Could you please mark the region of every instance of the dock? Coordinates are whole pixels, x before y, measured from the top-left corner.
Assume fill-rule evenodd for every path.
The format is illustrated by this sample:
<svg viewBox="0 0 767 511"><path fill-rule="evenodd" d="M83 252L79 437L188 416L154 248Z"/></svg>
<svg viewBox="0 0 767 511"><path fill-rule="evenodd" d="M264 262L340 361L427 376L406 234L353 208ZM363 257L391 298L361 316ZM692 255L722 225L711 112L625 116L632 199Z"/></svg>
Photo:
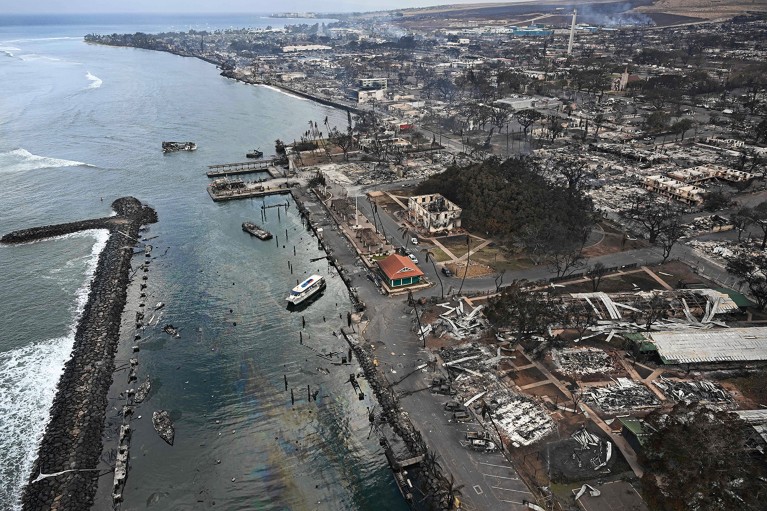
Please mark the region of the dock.
<svg viewBox="0 0 767 511"><path fill-rule="evenodd" d="M266 172L273 178L281 177L281 171L274 166L281 160L277 159L272 159L268 160L262 160L230 163L211 165L207 166L210 170L206 173L207 177L212 178L224 177L251 173Z"/></svg>
<svg viewBox="0 0 767 511"><path fill-rule="evenodd" d="M208 192L213 201L218 202L267 196L270 195L287 194L291 193L291 188L300 185L300 181L281 178L255 182L229 181L223 178L215 181L208 186Z"/></svg>

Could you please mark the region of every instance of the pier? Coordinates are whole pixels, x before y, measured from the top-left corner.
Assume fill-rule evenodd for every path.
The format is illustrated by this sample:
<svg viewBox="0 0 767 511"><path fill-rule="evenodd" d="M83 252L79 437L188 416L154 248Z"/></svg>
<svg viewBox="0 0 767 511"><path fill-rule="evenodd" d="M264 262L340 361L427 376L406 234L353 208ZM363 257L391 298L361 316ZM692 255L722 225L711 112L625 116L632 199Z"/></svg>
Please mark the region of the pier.
<svg viewBox="0 0 767 511"><path fill-rule="evenodd" d="M213 201L217 202L258 197L262 197L270 195L289 194L292 188L302 184L300 181L283 178L249 182L238 180L229 181L225 177L215 181L208 186L208 192Z"/></svg>
<svg viewBox="0 0 767 511"><path fill-rule="evenodd" d="M210 178L215 178L261 172L268 172L272 178L276 178L281 177L281 172L274 166L282 160L279 159L272 159L268 160L262 160L230 163L210 165L208 167L210 170L205 174Z"/></svg>

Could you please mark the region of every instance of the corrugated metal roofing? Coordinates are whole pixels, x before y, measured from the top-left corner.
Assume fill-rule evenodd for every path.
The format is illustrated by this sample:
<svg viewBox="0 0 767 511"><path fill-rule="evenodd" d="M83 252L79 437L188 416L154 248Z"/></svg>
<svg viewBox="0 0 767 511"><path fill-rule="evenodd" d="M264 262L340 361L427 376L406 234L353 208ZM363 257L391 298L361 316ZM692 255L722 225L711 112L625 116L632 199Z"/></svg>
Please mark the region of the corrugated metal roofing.
<svg viewBox="0 0 767 511"><path fill-rule="evenodd" d="M717 330L707 330L652 332L647 334L657 347L660 356L663 361L670 364L711 362L767 360L767 327L755 327L753 328L736 328Z"/></svg>

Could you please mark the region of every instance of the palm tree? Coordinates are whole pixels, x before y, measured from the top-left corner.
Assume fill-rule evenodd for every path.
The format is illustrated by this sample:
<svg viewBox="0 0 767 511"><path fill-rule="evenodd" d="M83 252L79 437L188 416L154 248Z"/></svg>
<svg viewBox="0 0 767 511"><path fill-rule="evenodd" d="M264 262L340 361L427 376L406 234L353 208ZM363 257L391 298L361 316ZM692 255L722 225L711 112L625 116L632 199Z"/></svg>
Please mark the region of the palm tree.
<svg viewBox="0 0 767 511"><path fill-rule="evenodd" d="M458 293L460 296L462 289L463 285L467 274L470 262L470 237L468 234L466 237L467 251L467 255L466 264L463 277L459 289Z"/></svg>
<svg viewBox="0 0 767 511"><path fill-rule="evenodd" d="M402 239L406 240L406 243L404 247L406 251L409 245L411 236L409 235L411 234L407 226L402 226L398 228L398 232L402 234Z"/></svg>
<svg viewBox="0 0 767 511"><path fill-rule="evenodd" d="M426 258L426 262L430 262L430 255L431 257L431 262L433 266L436 275L439 281L441 289L441 298L444 299L444 288L443 283L439 274L440 273L437 269L434 260L434 253L426 249L421 249L421 253L425 253Z"/></svg>
<svg viewBox="0 0 767 511"><path fill-rule="evenodd" d="M449 478L443 478L443 488L440 492L446 504L448 509L453 509L459 496L461 497L463 485L456 485L454 477L451 473Z"/></svg>
<svg viewBox="0 0 767 511"><path fill-rule="evenodd" d="M418 325L418 337L422 337L423 341L423 347L426 348L426 335L422 333L422 327L419 314L418 315L417 303L413 296L412 290L408 290L408 304L412 306L414 310L416 317Z"/></svg>
<svg viewBox="0 0 767 511"><path fill-rule="evenodd" d="M481 401L481 415L483 419L489 418L497 434L500 443L499 447L502 453L504 451L503 438L493 418L492 411L489 405L488 406L486 402L483 398Z"/></svg>

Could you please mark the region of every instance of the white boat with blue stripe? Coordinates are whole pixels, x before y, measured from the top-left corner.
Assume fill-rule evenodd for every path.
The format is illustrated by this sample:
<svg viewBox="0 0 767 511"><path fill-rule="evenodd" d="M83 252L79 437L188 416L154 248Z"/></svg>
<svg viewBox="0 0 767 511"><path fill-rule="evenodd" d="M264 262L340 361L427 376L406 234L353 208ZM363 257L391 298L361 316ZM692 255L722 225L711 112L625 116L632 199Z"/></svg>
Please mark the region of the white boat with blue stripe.
<svg viewBox="0 0 767 511"><path fill-rule="evenodd" d="M304 301L316 293L326 288L326 282L324 277L319 275L311 275L310 277L293 288L290 294L286 299L289 303L289 304L296 305Z"/></svg>

